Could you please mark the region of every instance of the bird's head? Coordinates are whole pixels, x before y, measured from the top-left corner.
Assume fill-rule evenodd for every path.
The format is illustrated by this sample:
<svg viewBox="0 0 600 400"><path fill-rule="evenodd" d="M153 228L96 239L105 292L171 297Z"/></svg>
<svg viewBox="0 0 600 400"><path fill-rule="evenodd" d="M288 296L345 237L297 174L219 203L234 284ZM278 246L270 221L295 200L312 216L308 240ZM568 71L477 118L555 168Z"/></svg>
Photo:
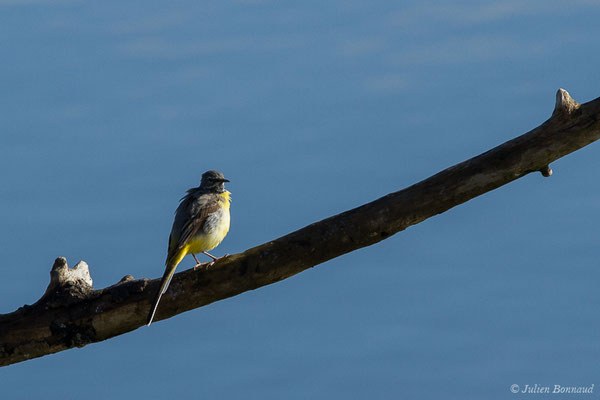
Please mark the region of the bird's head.
<svg viewBox="0 0 600 400"><path fill-rule="evenodd" d="M224 182L229 182L229 180L225 179L223 174L219 171L213 170L209 170L202 175L202 181L201 179L200 189L212 192L221 193L225 192Z"/></svg>

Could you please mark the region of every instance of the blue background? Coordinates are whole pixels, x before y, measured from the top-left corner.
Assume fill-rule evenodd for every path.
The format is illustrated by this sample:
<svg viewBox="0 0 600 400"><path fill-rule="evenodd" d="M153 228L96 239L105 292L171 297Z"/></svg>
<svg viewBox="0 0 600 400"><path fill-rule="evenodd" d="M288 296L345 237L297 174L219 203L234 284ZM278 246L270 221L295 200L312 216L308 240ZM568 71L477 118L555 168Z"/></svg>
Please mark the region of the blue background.
<svg viewBox="0 0 600 400"><path fill-rule="evenodd" d="M179 197L209 168L224 171L233 195L231 232L214 254L236 253L407 186L536 127L551 115L556 89L564 87L581 103L600 96L599 3L595 1L361 1L105 2L0 0L0 169L1 313L35 302L45 290L54 257L65 256L72 267L81 258L89 264L96 289L112 285L127 273L139 278L161 276L168 235ZM167 398L354 399L379 398L478 399L531 398L510 393L510 385L596 385L594 399L599 389L600 338L598 271L600 204L598 145L593 144L553 164L554 174L550 179L535 173L413 227L381 243L341 257L279 283L201 308L113 339L0 369L3 399L74 399ZM186 258L179 270L194 265Z"/></svg>

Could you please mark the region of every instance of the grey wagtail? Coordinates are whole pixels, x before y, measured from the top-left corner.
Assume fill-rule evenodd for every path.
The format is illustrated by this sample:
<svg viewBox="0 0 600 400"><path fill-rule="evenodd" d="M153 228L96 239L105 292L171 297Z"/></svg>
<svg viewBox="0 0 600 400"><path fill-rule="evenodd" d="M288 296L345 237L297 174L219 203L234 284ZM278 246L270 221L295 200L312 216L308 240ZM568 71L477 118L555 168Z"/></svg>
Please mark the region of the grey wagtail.
<svg viewBox="0 0 600 400"><path fill-rule="evenodd" d="M225 189L224 183L229 182L220 171L211 170L204 173L199 187L189 189L177 209L169 239L165 271L161 281L161 285L148 316L147 325L151 324L161 297L166 291L177 266L186 255L192 254L197 264L201 266L196 257L196 253L203 253L216 261L217 258L206 252L218 246L227 234L230 226L230 192Z"/></svg>

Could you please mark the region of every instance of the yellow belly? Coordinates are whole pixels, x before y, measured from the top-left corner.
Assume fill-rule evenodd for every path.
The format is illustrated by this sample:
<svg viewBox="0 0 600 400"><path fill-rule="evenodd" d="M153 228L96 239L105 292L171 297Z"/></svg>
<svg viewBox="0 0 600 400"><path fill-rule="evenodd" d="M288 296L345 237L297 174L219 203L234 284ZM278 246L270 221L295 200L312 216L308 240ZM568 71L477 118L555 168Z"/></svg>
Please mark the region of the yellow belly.
<svg viewBox="0 0 600 400"><path fill-rule="evenodd" d="M230 225L230 215L229 211L230 203L230 192L226 191L219 195L222 199L220 212L215 213L215 217L212 221L210 232L204 232L197 235L190 240L188 244L187 254L191 253L195 254L204 251L208 251L218 246L228 233ZM207 229L205 224L205 230Z"/></svg>
<svg viewBox="0 0 600 400"><path fill-rule="evenodd" d="M229 212L226 212L220 220L215 230L209 234L201 234L196 236L189 241L187 254L191 253L195 254L204 251L208 251L213 249L218 246L228 233L230 222Z"/></svg>

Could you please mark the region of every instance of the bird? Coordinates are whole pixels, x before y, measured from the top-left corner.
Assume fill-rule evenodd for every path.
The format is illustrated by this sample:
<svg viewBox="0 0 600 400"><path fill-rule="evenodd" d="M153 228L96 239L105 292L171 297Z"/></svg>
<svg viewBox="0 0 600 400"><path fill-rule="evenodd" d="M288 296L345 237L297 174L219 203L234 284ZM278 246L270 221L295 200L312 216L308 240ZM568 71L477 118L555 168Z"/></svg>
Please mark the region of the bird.
<svg viewBox="0 0 600 400"><path fill-rule="evenodd" d="M191 254L196 262L196 267L202 265L196 257L197 253L202 253L212 258L213 262L219 259L207 252L218 246L228 233L230 225L230 207L231 193L225 189L225 183L229 182L220 171L210 170L202 174L201 182L199 186L188 190L176 210L174 220L168 242L168 251L165 263L166 267L158 292L148 315L147 326L151 324L162 296L166 291L177 266L187 254Z"/></svg>

